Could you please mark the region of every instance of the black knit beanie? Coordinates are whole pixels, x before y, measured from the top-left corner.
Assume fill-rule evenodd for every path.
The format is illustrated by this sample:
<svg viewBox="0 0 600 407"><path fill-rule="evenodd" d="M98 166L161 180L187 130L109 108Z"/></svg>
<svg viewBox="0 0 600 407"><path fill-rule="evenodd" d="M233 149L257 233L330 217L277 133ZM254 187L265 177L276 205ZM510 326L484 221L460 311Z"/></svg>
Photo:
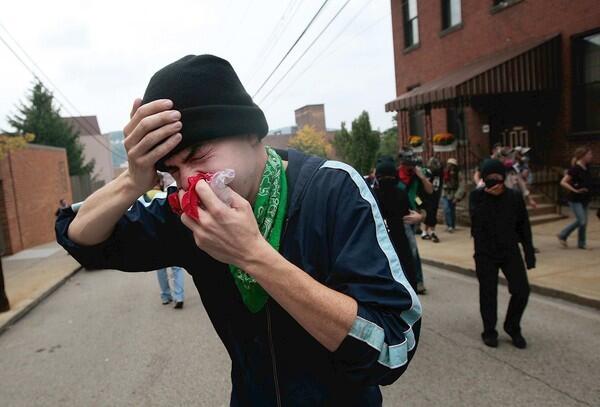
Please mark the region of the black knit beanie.
<svg viewBox="0 0 600 407"><path fill-rule="evenodd" d="M496 159L486 159L481 166L481 178L484 179L491 174L497 174L502 175L504 178L506 174L506 169L502 162Z"/></svg>
<svg viewBox="0 0 600 407"><path fill-rule="evenodd" d="M268 132L268 125L262 110L252 101L229 62L213 55L188 55L168 65L157 72L151 78L144 95L142 104L161 99L170 99L175 104L173 108L181 113L182 130L181 128L182 140L171 152L157 162L156 166L157 170L166 171L164 161L179 151L199 142L225 137L252 134L262 139Z"/></svg>
<svg viewBox="0 0 600 407"><path fill-rule="evenodd" d="M376 166L376 177L388 176L395 177L397 172L395 163L393 158L389 156L385 156L378 159Z"/></svg>

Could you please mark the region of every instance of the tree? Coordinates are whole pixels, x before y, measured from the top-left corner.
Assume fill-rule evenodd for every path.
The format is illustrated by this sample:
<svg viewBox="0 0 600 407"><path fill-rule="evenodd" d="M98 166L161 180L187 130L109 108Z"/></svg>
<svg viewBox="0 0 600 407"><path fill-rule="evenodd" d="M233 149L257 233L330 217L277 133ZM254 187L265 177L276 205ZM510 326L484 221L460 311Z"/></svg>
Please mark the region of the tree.
<svg viewBox="0 0 600 407"><path fill-rule="evenodd" d="M374 167L380 143L380 132L372 130L368 113L364 110L359 117L353 120L350 133L347 130L343 121L341 125L341 130L337 132L333 143L336 150L341 159L352 166L362 174L367 174Z"/></svg>
<svg viewBox="0 0 600 407"><path fill-rule="evenodd" d="M94 162L84 163L83 147L79 141L77 133L61 118L59 109L54 107L53 96L38 79L27 97L28 104L22 103L17 107L18 113L12 117L8 117L8 122L15 130L14 135L21 135L29 133L35 134L37 144L66 148L70 175L79 175L90 174L93 170Z"/></svg>
<svg viewBox="0 0 600 407"><path fill-rule="evenodd" d="M362 174L368 174L375 165L376 158L380 143L380 133L372 130L368 113L364 110L359 117L352 122L351 138L352 140L352 159L354 168Z"/></svg>
<svg viewBox="0 0 600 407"><path fill-rule="evenodd" d="M386 130L382 133L380 147L379 146L378 156L390 156L395 157L398 153L399 149L398 134L397 127L393 127Z"/></svg>
<svg viewBox="0 0 600 407"><path fill-rule="evenodd" d="M341 130L337 131L334 137L333 144L338 156L345 162L350 163L351 161L351 136L346 127L345 122L341 122Z"/></svg>
<svg viewBox="0 0 600 407"><path fill-rule="evenodd" d="M312 126L306 125L301 129L291 138L289 143L290 147L297 149L307 154L319 156L325 158L327 158L331 151L331 145L326 141L325 136L322 132L317 132Z"/></svg>
<svg viewBox="0 0 600 407"><path fill-rule="evenodd" d="M32 134L26 134L22 136L16 136L0 135L0 160L2 160L10 151L24 147L27 143L32 141L36 137ZM0 257L0 312L4 312L10 310L10 305L5 292L5 288L2 264ZM2 252L3 248L0 248L0 255L1 257L4 253Z"/></svg>

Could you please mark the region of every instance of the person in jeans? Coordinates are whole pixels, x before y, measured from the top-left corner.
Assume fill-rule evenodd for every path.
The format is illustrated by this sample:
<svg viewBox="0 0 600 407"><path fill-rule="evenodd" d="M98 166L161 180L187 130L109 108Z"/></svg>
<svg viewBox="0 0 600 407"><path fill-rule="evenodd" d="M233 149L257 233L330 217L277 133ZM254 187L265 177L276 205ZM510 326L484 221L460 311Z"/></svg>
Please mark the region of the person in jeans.
<svg viewBox="0 0 600 407"><path fill-rule="evenodd" d="M425 200L426 216L424 221L425 229L421 236L423 240L430 240L437 244L440 241L435 231L437 223L437 214L443 186L443 173L444 169L440 160L436 157L431 157L425 170L425 173L433 188L433 192L429 195L425 195Z"/></svg>
<svg viewBox="0 0 600 407"><path fill-rule="evenodd" d="M456 227L456 203L460 201L464 196L464 184L462 180L457 160L454 158L449 158L444 173L444 179L442 200L444 204L444 213L446 226L449 233L453 233Z"/></svg>
<svg viewBox="0 0 600 407"><path fill-rule="evenodd" d="M575 150L574 156L571 162L572 166L561 180L560 185L569 192L568 203L575 216L575 221L562 230L557 236L560 243L563 247L567 247L567 240L570 234L576 229L578 229L578 247L581 249L586 249L586 237L587 215L588 205L591 199L591 190L593 183L591 174L589 168L593 158L592 151L589 147L581 147Z"/></svg>
<svg viewBox="0 0 600 407"><path fill-rule="evenodd" d="M175 301L174 309L182 309L184 304L184 270L179 267L171 267L172 287L170 286L167 268L164 268L157 270L157 276L161 293L160 292L162 303L163 305L167 305L174 301Z"/></svg>
<svg viewBox="0 0 600 407"><path fill-rule="evenodd" d="M400 165L397 172L399 181L398 187L405 191L408 196L410 209L414 211L418 211L419 207L423 206L423 200L419 195L423 196L433 193L433 187L424 174L422 169L419 164L420 159L410 147L403 147L398 154ZM422 269L422 265L416 241L416 225L412 224L405 224L405 229L415 260L415 266L417 282L417 294L426 294L427 290L424 284L424 279Z"/></svg>

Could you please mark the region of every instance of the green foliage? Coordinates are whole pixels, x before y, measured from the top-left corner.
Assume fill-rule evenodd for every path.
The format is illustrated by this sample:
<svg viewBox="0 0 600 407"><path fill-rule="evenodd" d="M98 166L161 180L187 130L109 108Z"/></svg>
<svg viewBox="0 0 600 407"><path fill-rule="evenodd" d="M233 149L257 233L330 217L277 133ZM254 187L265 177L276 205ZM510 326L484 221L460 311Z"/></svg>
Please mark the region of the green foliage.
<svg viewBox="0 0 600 407"><path fill-rule="evenodd" d="M15 135L21 135L30 133L35 135L35 142L38 144L66 148L70 175L77 175L90 174L93 170L94 162L84 163L83 147L79 141L77 133L61 118L59 110L53 106L53 96L38 79L31 90L26 103L22 103L17 107L18 113L8 118L8 122L16 131Z"/></svg>
<svg viewBox="0 0 600 407"><path fill-rule="evenodd" d="M314 155L327 158L331 151L331 145L327 142L323 133L316 131L313 127L306 125L296 133L296 135L290 139L289 146L310 155Z"/></svg>
<svg viewBox="0 0 600 407"><path fill-rule="evenodd" d="M364 110L359 117L353 120L350 133L346 128L345 123L342 123L341 130L337 132L334 141L334 146L341 159L351 165L362 174L367 174L374 167L380 143L380 133L372 130L368 113Z"/></svg>
<svg viewBox="0 0 600 407"><path fill-rule="evenodd" d="M381 137L381 141L378 153L378 157L387 156L396 157L398 153L399 149L398 135L398 131L397 127L393 127L384 131Z"/></svg>

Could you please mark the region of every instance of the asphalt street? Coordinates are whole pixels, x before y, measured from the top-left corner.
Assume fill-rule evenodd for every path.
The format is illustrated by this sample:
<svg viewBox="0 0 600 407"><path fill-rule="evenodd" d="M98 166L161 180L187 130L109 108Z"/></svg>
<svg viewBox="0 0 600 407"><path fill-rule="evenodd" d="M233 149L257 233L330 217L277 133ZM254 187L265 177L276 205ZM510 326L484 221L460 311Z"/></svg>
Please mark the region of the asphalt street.
<svg viewBox="0 0 600 407"><path fill-rule="evenodd" d="M228 406L230 387L230 360L212 327L191 279L187 277L185 308L181 310L161 305L155 273L125 273L105 270L79 273L29 314L0 336L0 406ZM424 316L420 345L414 360L408 370L395 384L383 388L385 406L600 406L600 314L595 310L532 294L523 322L523 331L530 347L524 351L514 348L502 332L498 349L487 348L481 342L476 279L433 268L427 266L425 273L429 294L422 297ZM506 287L501 287L499 306L501 322L507 302Z"/></svg>

